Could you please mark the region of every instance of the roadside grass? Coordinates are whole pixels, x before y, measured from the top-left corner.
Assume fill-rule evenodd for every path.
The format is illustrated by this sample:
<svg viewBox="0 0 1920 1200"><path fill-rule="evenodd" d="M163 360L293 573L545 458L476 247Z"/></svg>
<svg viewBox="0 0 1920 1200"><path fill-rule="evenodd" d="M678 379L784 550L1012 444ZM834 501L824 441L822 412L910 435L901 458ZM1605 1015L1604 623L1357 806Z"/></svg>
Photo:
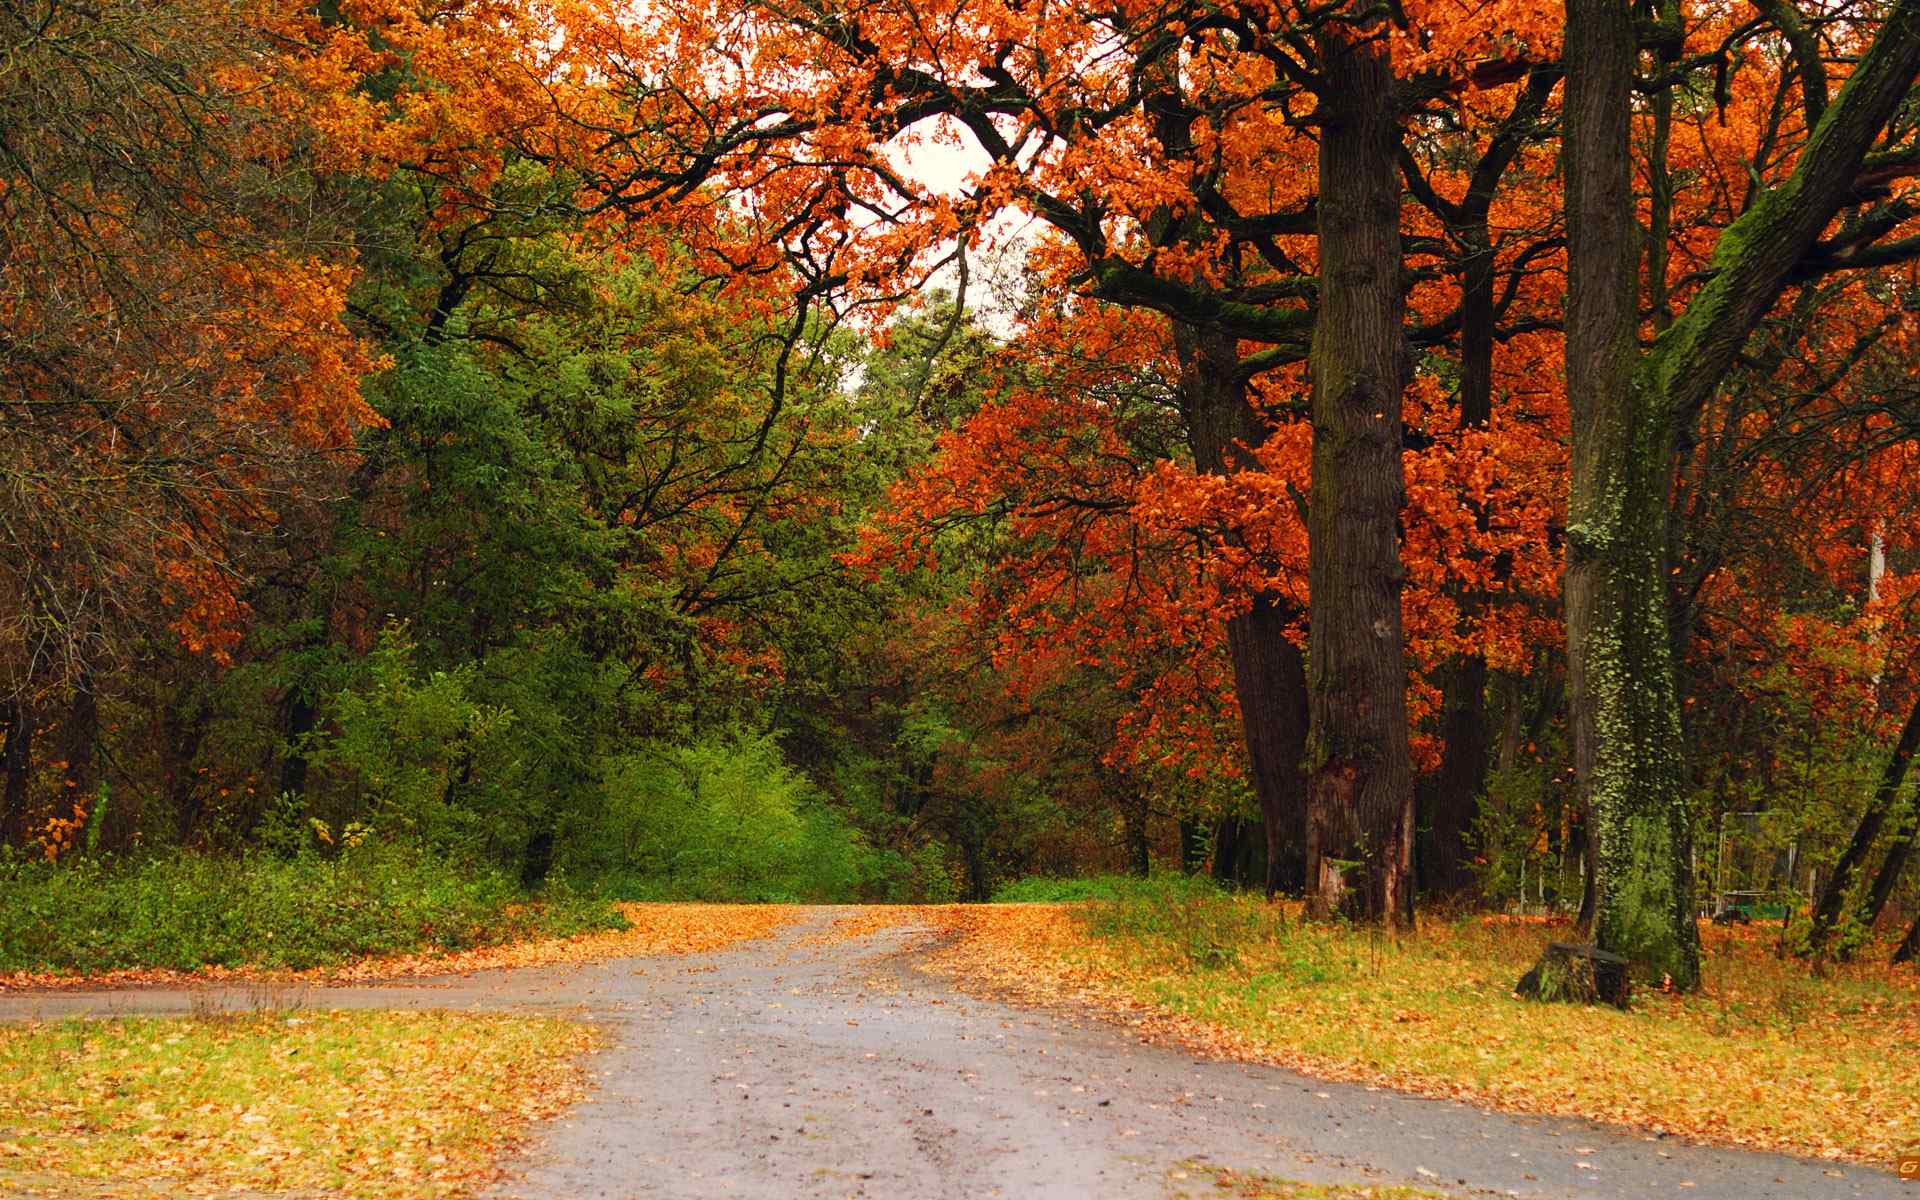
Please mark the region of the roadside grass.
<svg viewBox="0 0 1920 1200"><path fill-rule="evenodd" d="M106 972L244 967L300 971L370 956L433 953L621 928L623 918L606 900L557 887L531 898L499 871L479 869L408 848L366 845L334 858L256 854L234 858L176 854L122 863L82 858L71 863L0 862L0 973L99 975Z"/></svg>
<svg viewBox="0 0 1920 1200"><path fill-rule="evenodd" d="M1200 875L1164 874L1145 879L1135 876L1107 875L1080 877L1056 877L1036 876L1020 879L1001 886L992 894L993 903L1065 903L1083 901L1118 902L1130 898L1167 895L1216 896L1225 894L1209 876Z"/></svg>
<svg viewBox="0 0 1920 1200"><path fill-rule="evenodd" d="M0 1027L0 1190L11 1195L172 1195L234 1192L355 1196L383 1200L465 1196L495 1177L495 1161L535 1120L554 1115L582 1094L584 1074L580 1056L596 1043L592 1027L561 1019L424 1012L283 1012L212 1018L82 1020Z"/></svg>
<svg viewBox="0 0 1920 1200"><path fill-rule="evenodd" d="M618 926L556 935L544 934L538 925L516 924L510 911L497 939L462 950L427 949L413 953L364 955L298 971L244 962L236 967L210 966L190 971L155 968L128 968L92 973L24 972L0 973L0 995L11 989L94 989L120 986L187 985L211 982L320 985L469 974L478 971L511 968L561 966L623 958L705 953L764 937L807 915L808 909L792 906L724 904L623 902L610 905L609 914Z"/></svg>
<svg viewBox="0 0 1920 1200"><path fill-rule="evenodd" d="M1876 1164L1886 1169L1920 1143L1920 978L1909 968L1862 964L1813 977L1799 961L1774 957L1772 930L1708 928L1705 987L1688 997L1639 990L1630 1011L1536 1003L1516 999L1511 988L1545 942L1571 933L1534 920L1429 917L1407 937L1302 922L1296 905L1266 905L1253 898L1156 892L1148 887L1118 901L1065 906L1026 905L943 911L942 921L958 937L938 963L952 975L1029 1000L1090 1002L1159 1035L1232 1057L1281 1063L1310 1073L1466 1100L1515 1111L1572 1115L1725 1143Z"/></svg>

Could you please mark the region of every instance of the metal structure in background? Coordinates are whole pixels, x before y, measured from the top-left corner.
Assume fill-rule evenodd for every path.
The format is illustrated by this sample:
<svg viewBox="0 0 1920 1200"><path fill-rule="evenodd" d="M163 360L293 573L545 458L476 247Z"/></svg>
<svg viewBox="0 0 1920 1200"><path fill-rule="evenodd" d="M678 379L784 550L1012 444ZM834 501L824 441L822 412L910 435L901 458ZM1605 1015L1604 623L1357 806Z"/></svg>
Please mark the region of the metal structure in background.
<svg viewBox="0 0 1920 1200"><path fill-rule="evenodd" d="M1763 812L1737 812L1724 815L1718 839L1714 915L1737 911L1751 919L1783 920L1798 906L1808 901L1813 893L1814 873L1811 867L1803 867L1798 838L1783 844L1766 831Z"/></svg>

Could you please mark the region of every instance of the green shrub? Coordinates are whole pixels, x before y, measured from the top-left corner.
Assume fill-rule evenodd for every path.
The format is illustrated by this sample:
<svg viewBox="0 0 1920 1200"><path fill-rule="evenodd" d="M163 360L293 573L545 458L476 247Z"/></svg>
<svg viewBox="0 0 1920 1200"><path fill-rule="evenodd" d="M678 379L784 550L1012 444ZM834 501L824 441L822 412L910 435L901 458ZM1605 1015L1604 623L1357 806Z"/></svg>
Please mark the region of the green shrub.
<svg viewBox="0 0 1920 1200"><path fill-rule="evenodd" d="M0 970L79 972L158 967L189 970L211 965L301 968L329 965L357 956L465 948L528 937L618 926L622 920L605 901L554 888L537 900L529 900L504 875L400 847L369 843L327 859L308 851L290 859L264 854L235 859L176 855L129 864L79 858L70 864L0 863Z"/></svg>
<svg viewBox="0 0 1920 1200"><path fill-rule="evenodd" d="M426 671L416 665L416 649L405 626L389 626L366 658L355 683L332 697L332 733L313 738L308 752L315 766L335 768L356 782L363 795L362 819L381 832L435 845L469 847L477 841L474 798L454 795L462 781L483 780L491 789L510 776L510 744L503 735L512 727L512 711L473 699L476 670L471 663L453 671Z"/></svg>
<svg viewBox="0 0 1920 1200"><path fill-rule="evenodd" d="M655 746L617 761L611 770L605 810L586 819L568 840L576 848L575 869L603 881L607 892L622 899L764 902L838 902L873 899L919 899L922 895L904 895L919 878L932 887L938 864L873 848L807 777L790 767L770 734L737 733L681 746Z"/></svg>
<svg viewBox="0 0 1920 1200"><path fill-rule="evenodd" d="M1171 875L1133 881L1134 885L1121 890L1114 899L1097 904L1091 912L1090 927L1095 936L1124 938L1154 944L1198 967L1228 967L1238 965L1242 943L1264 929L1264 908L1225 894L1206 877Z"/></svg>

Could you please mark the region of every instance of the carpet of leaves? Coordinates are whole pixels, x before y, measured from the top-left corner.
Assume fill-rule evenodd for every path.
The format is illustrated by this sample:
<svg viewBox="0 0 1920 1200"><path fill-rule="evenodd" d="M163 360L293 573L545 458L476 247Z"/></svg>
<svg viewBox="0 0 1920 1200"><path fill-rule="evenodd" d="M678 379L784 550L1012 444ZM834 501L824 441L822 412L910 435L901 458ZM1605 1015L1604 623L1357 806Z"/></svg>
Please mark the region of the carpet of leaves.
<svg viewBox="0 0 1920 1200"><path fill-rule="evenodd" d="M1255 1173L1246 1173L1204 1163L1187 1163L1169 1173L1171 1200L1199 1200L1204 1196L1219 1200L1445 1200L1440 1193L1401 1186L1366 1184L1319 1185L1281 1179Z"/></svg>
<svg viewBox="0 0 1920 1200"><path fill-rule="evenodd" d="M863 906L837 916L824 928L808 934L797 941L796 945L806 947L827 946L857 940L888 929L920 924L932 906L887 905L883 906Z"/></svg>
<svg viewBox="0 0 1920 1200"><path fill-rule="evenodd" d="M1291 906L1219 898L1145 913L1110 905L1016 905L928 910L950 938L932 968L969 986L1028 1003L1089 1007L1136 1027L1143 1038L1175 1042L1199 1051L1514 1111L1577 1116L1721 1143L1887 1166L1920 1142L1920 980L1911 969L1864 964L1813 977L1803 963L1775 958L1771 931L1707 929L1707 985L1696 995L1637 992L1631 1011L1531 1003L1514 997L1512 986L1547 940L1573 935L1535 922L1433 919L1403 938L1302 922Z"/></svg>
<svg viewBox="0 0 1920 1200"><path fill-rule="evenodd" d="M419 1012L280 1012L235 1017L74 1021L0 1028L0 1194L30 1196L348 1195L367 1200L419 1200L468 1196L497 1177L496 1161L538 1120L553 1116L577 1099L584 1087L583 1055L597 1040L592 1027L557 1019Z"/></svg>
<svg viewBox="0 0 1920 1200"><path fill-rule="evenodd" d="M630 957L706 953L769 935L806 914L803 908L773 905L683 903L618 903L627 928L595 931L565 937L512 941L454 952L372 957L305 971L212 967L194 972L163 970L127 970L89 975L17 972L0 975L0 991L35 989L95 989L145 985L174 986L202 983L320 984L457 975L502 968L564 965Z"/></svg>

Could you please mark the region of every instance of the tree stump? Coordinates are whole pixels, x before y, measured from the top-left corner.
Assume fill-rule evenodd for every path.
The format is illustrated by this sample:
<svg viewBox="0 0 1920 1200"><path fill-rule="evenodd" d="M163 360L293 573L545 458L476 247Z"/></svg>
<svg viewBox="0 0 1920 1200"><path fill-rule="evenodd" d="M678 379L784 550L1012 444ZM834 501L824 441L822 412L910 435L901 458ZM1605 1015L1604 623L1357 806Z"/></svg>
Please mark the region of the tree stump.
<svg viewBox="0 0 1920 1200"><path fill-rule="evenodd" d="M1543 1001L1591 1004L1603 1002L1623 1009L1627 1007L1629 993L1628 960L1590 944L1554 942L1548 944L1538 962L1517 983L1515 989L1520 996Z"/></svg>

